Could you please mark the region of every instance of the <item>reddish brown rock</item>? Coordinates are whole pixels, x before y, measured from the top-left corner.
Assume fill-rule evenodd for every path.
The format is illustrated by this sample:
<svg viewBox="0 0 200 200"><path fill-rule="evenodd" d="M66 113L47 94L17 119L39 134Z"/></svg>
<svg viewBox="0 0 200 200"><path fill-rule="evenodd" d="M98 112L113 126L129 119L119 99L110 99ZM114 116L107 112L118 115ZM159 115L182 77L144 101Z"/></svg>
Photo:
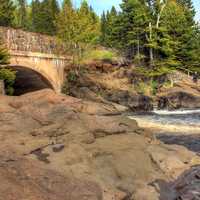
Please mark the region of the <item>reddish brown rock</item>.
<svg viewBox="0 0 200 200"><path fill-rule="evenodd" d="M0 179L1 177L0 186L0 200L63 200L102 200L102 192L100 187L96 183L87 181L80 180L69 177L64 177L63 175L51 170L40 167L40 163L29 161L25 159L19 159L13 160L8 158L6 159L1 157L0 168Z"/></svg>
<svg viewBox="0 0 200 200"><path fill-rule="evenodd" d="M49 89L37 92L28 94L18 97L14 97L0 96L0 153L1 157L0 162L0 199L5 200L47 200L71 199L104 200L121 200L128 199L143 200L147 192L148 194L148 200L159 200L159 194L158 186L150 184L158 179L165 181L173 180L185 170L190 168L194 164L200 163L199 157L195 154L182 147L166 145L156 142L152 142L153 138L140 129L135 121L127 118L126 116L118 115L118 109L112 104L102 103L96 103L62 95L58 95Z"/></svg>

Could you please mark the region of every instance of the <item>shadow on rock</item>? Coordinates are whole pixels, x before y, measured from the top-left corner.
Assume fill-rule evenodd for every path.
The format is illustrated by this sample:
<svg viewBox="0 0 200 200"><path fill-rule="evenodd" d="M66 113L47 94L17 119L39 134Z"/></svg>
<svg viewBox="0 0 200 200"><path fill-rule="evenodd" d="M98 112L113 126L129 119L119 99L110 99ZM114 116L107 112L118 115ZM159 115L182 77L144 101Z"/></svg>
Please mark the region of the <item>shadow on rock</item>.
<svg viewBox="0 0 200 200"><path fill-rule="evenodd" d="M196 166L186 171L181 175L173 182L170 182L168 183L163 180L157 180L155 185L153 182L154 186L158 185L159 187L160 196L160 200L200 200L200 166Z"/></svg>

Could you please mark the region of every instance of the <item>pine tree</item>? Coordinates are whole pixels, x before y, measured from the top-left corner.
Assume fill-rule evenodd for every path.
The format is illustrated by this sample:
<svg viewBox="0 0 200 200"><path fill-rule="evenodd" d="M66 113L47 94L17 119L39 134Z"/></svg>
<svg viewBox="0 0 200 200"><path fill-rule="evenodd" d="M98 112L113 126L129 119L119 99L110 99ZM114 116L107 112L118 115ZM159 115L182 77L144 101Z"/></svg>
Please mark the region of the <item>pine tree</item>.
<svg viewBox="0 0 200 200"><path fill-rule="evenodd" d="M32 30L36 32L43 33L51 35L55 35L56 31L56 27L55 23L56 17L57 16L59 12L59 8L58 4L56 0L44 0L41 2L38 0L33 0L31 8L32 8L31 16L32 20Z"/></svg>
<svg viewBox="0 0 200 200"><path fill-rule="evenodd" d="M24 28L24 29L27 28L28 23L27 19L28 21L27 16L28 18L27 13L27 5L26 0L17 0L16 18L16 22L15 22L17 27Z"/></svg>
<svg viewBox="0 0 200 200"><path fill-rule="evenodd" d="M14 22L14 15L15 7L12 0L0 0L0 26L12 26Z"/></svg>
<svg viewBox="0 0 200 200"><path fill-rule="evenodd" d="M113 45L113 39L115 39L111 36L112 34L113 29L115 25L114 24L117 18L117 14L118 15L116 10L114 6L113 6L111 10L112 11L107 11L107 13L103 12L103 13L101 17L101 33L102 33L101 37L101 41L104 46L112 47Z"/></svg>
<svg viewBox="0 0 200 200"><path fill-rule="evenodd" d="M53 18L53 20L55 20L57 15L58 15L60 11L59 6L57 0L51 0L50 2L51 10Z"/></svg>
<svg viewBox="0 0 200 200"><path fill-rule="evenodd" d="M82 1L80 8L77 13L78 15L78 21L80 33L78 38L81 43L89 44L93 44L97 42L99 40L100 34L100 23L98 18L96 14L95 16L93 9L90 7L89 6L86 0Z"/></svg>
<svg viewBox="0 0 200 200"><path fill-rule="evenodd" d="M199 48L199 42L197 42L197 33L199 29L195 27L194 14L194 9L191 0L161 0L163 1L155 0L123 0L121 6L121 11L118 15L114 9L107 13L107 15L103 14L101 21L102 38L103 44L120 49L129 59L140 60L139 64L141 65L141 58L143 63L143 64L150 65L152 70L160 70L164 68L174 68L182 66L186 68L190 64L194 62L197 63L195 53L197 54Z"/></svg>
<svg viewBox="0 0 200 200"><path fill-rule="evenodd" d="M72 5L71 0L65 0L63 4L62 10L60 12L57 16L56 20L57 30L57 35L59 39L61 39L64 44L67 51L69 51L72 49L74 49L74 47L77 41L76 40L77 33L77 23L78 17L76 12L73 8Z"/></svg>
<svg viewBox="0 0 200 200"><path fill-rule="evenodd" d="M89 14L90 10L90 8L86 0L83 0L81 3L81 5L79 11L82 15L86 15L85 16Z"/></svg>
<svg viewBox="0 0 200 200"><path fill-rule="evenodd" d="M98 42L100 34L100 24L99 20L97 16L94 12L92 8L88 5L87 1L83 1L79 9L74 9L72 5L71 1L65 1L63 5L63 7L57 18L57 29L58 37L62 42L65 46L68 51L68 53L71 52L74 58L74 64L75 62L77 66L82 56L84 51L90 47L90 46L95 44Z"/></svg>
<svg viewBox="0 0 200 200"><path fill-rule="evenodd" d="M189 24L190 22L192 26L193 25L195 24L194 18L196 13L192 2L191 0L177 0L177 3L181 5L183 7L185 14L186 17L188 21Z"/></svg>
<svg viewBox="0 0 200 200"><path fill-rule="evenodd" d="M55 0L44 0L41 4L41 12L42 16L41 23L42 27L41 28L41 32L44 33L51 35L55 35L56 31L56 27L55 23L56 17L59 12L58 2Z"/></svg>
<svg viewBox="0 0 200 200"><path fill-rule="evenodd" d="M105 46L106 46L106 34L107 22L105 13L103 10L103 13L101 17L101 37L100 41L101 39L101 44Z"/></svg>
<svg viewBox="0 0 200 200"><path fill-rule="evenodd" d="M40 18L40 14L39 16L40 10L40 1L38 0L33 0L31 4L31 31L38 32L39 32L40 23L39 25Z"/></svg>
<svg viewBox="0 0 200 200"><path fill-rule="evenodd" d="M63 3L63 10L65 6L69 6L67 7L72 8L73 7L72 2L71 0L64 0Z"/></svg>
<svg viewBox="0 0 200 200"><path fill-rule="evenodd" d="M108 27L110 27L107 32L112 34L109 37L109 41L111 41L112 45L121 49L124 51L127 57L132 58L136 55L142 54L142 49L144 49L145 45L146 38L145 37L145 33L147 26L148 22L147 24L148 13L147 13L145 4L143 3L139 0L123 0L122 4L121 5L122 12L116 17L116 10L112 9L110 13L107 14L107 19L109 23ZM115 19L118 18L117 20Z"/></svg>

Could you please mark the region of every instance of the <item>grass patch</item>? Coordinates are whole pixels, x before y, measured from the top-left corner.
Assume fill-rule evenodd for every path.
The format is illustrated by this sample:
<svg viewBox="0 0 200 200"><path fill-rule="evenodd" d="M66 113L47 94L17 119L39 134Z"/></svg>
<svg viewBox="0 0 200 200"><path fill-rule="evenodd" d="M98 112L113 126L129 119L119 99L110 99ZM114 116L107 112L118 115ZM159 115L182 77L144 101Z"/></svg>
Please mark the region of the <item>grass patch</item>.
<svg viewBox="0 0 200 200"><path fill-rule="evenodd" d="M117 53L114 52L109 50L104 50L94 49L96 50L91 50L86 52L83 57L82 59L82 63L86 63L92 61L112 61L117 60L118 56L117 57Z"/></svg>

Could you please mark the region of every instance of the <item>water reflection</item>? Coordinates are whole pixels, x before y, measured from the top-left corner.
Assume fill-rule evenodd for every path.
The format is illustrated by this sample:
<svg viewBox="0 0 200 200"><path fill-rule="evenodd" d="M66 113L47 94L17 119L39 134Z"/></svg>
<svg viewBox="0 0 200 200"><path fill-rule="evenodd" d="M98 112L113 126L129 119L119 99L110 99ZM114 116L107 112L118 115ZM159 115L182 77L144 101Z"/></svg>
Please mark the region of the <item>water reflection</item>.
<svg viewBox="0 0 200 200"><path fill-rule="evenodd" d="M180 135L164 134L160 134L156 137L160 140L166 144L172 144L181 145L185 147L191 151L198 153L200 156L200 133L198 136L197 134L191 135Z"/></svg>

